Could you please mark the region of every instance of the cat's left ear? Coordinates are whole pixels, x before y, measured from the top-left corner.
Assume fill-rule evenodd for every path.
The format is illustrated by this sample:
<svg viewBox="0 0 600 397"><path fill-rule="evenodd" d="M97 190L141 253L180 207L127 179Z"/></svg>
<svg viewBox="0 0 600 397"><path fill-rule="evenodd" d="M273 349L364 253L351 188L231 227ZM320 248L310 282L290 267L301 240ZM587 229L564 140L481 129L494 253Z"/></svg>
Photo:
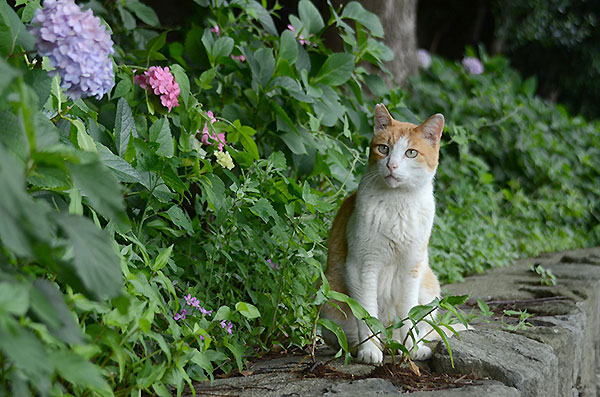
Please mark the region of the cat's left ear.
<svg viewBox="0 0 600 397"><path fill-rule="evenodd" d="M444 125L445 120L443 114L438 113L431 116L421 124L418 128L421 132L423 134L424 138L428 140L433 144L439 143L442 133Z"/></svg>

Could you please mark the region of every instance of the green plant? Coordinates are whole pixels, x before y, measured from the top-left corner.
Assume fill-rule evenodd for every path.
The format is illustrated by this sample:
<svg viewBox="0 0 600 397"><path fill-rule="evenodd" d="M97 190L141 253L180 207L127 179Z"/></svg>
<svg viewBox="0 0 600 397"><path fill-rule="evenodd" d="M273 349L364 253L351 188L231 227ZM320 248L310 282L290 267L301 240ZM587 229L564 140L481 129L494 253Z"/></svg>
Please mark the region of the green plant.
<svg viewBox="0 0 600 397"><path fill-rule="evenodd" d="M530 270L535 273L539 275L540 279L540 285L553 286L557 284L556 277L550 269L547 269L542 266L543 265L535 264L530 266Z"/></svg>

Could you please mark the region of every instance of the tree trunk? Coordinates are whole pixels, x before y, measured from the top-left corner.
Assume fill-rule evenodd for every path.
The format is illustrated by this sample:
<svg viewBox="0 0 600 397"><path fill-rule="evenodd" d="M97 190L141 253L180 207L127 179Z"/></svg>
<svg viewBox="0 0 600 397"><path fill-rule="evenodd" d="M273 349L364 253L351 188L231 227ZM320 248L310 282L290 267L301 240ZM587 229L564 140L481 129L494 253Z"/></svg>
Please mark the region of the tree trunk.
<svg viewBox="0 0 600 397"><path fill-rule="evenodd" d="M384 42L394 53L394 59L386 64L393 76L396 83L403 84L408 76L417 72L418 68L416 53L417 48L416 35L417 0L360 0L361 4L368 10L374 13L380 18L384 31Z"/></svg>

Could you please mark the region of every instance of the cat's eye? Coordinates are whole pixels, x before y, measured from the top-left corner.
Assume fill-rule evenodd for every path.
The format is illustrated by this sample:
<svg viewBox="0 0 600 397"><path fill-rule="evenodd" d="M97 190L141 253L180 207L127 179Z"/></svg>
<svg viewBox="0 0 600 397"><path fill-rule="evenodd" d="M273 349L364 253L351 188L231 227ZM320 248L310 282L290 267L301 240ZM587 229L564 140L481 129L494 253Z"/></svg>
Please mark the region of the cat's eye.
<svg viewBox="0 0 600 397"><path fill-rule="evenodd" d="M381 144L382 145L378 145L377 149L381 154L386 155L389 153L389 147L387 145Z"/></svg>
<svg viewBox="0 0 600 397"><path fill-rule="evenodd" d="M414 149L408 149L405 153L406 157L410 158L414 158L418 155L418 151Z"/></svg>

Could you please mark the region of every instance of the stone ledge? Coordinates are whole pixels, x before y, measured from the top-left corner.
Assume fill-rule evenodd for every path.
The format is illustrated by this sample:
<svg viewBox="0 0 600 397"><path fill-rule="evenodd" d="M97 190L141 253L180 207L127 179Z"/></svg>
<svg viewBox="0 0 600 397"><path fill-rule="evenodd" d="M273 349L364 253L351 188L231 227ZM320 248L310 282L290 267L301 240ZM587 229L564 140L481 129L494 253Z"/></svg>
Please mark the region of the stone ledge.
<svg viewBox="0 0 600 397"><path fill-rule="evenodd" d="M523 260L510 267L495 269L485 274L466 278L465 282L446 286L447 292L454 294L471 294L472 300L476 298L498 301L521 301L514 305L536 315L528 321L534 326L514 332L501 331L502 322L498 319L488 324L482 323L476 325L476 330L462 333L462 340L451 340L455 366L451 367L448 352L441 345L436 348L431 364L438 371L449 373L469 373L497 380L517 390L521 396L595 396L597 392L597 379L600 345L600 247L547 255L539 258ZM529 270L531 264L538 264L553 272L557 279L557 286L540 286L538 275ZM552 297L560 298L552 301Z"/></svg>
<svg viewBox="0 0 600 397"><path fill-rule="evenodd" d="M594 248L546 255L538 258L522 260L512 266L492 270L485 274L466 278L464 282L445 286L443 290L454 295L471 294L470 303L474 305L477 298L487 301L514 301L511 308L535 314L529 321L533 326L514 332L507 332L502 325L511 319L494 318L487 322L475 323L476 330L461 332L461 339L450 339L455 365L451 366L448 352L441 343L436 347L430 365L438 372L477 376L490 378L465 388L415 392L414 397L513 397L524 396L562 397L597 396L598 368L600 360L600 248ZM261 360L249 367L248 376L217 380L196 385L198 395L281 396L320 396L324 395L357 396L375 395L384 396L399 395L399 391L390 381L376 378L349 380L318 378L300 378L294 373L304 359L300 356L287 356L282 358ZM539 276L528 269L533 264L539 264L553 272L557 278L557 286L541 286ZM330 364L342 372L358 376L371 371L373 367L354 363L344 367L338 359ZM320 349L317 360L326 362L331 356L332 350ZM491 309L501 313L502 306L491 305Z"/></svg>

